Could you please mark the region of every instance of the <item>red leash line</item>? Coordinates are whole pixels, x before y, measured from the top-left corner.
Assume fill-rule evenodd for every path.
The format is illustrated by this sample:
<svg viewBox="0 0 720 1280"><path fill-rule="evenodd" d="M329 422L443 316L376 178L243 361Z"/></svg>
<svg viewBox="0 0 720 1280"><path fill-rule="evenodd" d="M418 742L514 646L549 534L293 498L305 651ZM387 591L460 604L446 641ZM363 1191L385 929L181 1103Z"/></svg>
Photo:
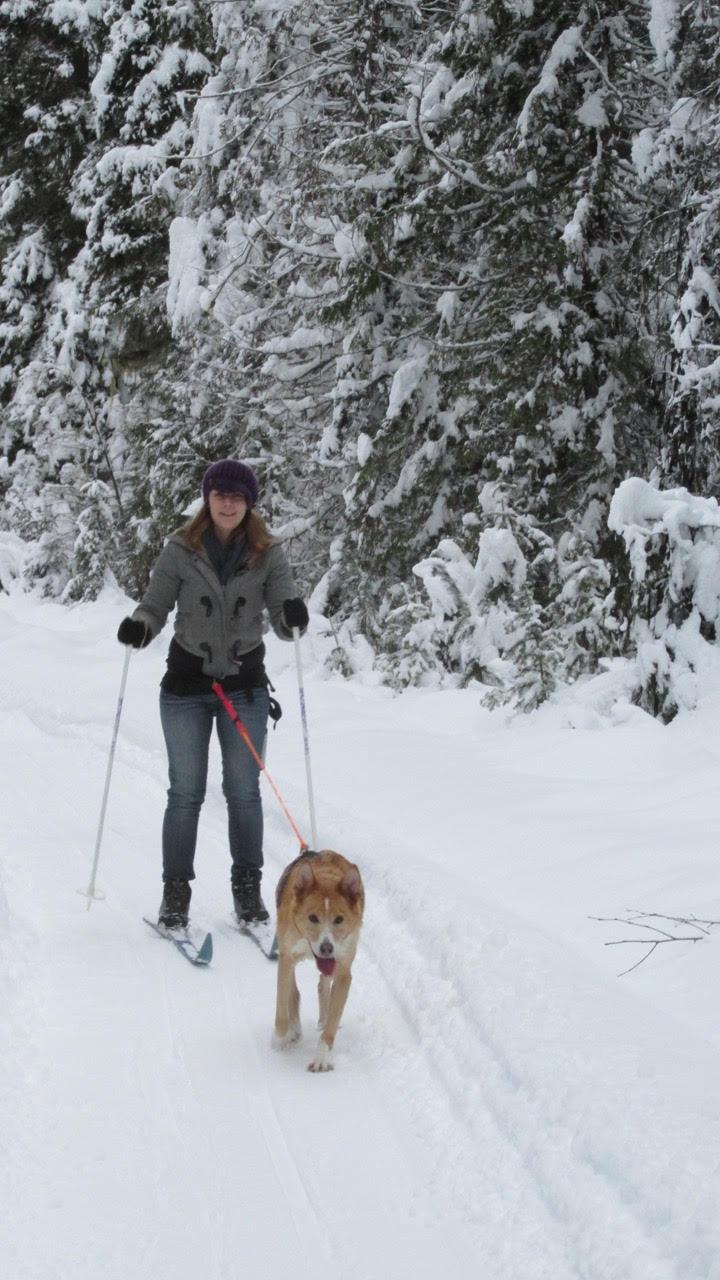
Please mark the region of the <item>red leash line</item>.
<svg viewBox="0 0 720 1280"><path fill-rule="evenodd" d="M220 701L252 755L260 771L264 773L286 817L293 832L300 843L301 851L307 850L309 846L300 833L277 787L264 762L258 753L252 741L248 730L219 682L215 681L212 685L212 689Z"/></svg>

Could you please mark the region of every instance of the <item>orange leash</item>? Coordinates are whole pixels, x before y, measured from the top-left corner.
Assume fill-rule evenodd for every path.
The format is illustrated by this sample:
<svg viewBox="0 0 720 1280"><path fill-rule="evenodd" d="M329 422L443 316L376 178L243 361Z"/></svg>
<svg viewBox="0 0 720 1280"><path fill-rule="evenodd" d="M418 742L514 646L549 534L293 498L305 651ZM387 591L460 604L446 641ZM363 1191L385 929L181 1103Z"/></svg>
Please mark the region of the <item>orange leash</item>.
<svg viewBox="0 0 720 1280"><path fill-rule="evenodd" d="M308 850L309 846L300 833L273 779L256 749L252 741L248 730L219 682L215 680L212 685L212 691L216 694L249 750L259 769L266 777L294 834L300 843L301 852Z"/></svg>

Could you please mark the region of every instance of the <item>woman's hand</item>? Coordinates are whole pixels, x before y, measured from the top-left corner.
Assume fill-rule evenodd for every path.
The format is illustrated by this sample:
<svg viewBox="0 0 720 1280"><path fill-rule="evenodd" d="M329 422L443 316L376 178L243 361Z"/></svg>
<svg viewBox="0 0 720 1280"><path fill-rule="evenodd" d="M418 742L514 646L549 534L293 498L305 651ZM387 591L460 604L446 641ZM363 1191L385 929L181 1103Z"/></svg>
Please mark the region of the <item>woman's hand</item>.
<svg viewBox="0 0 720 1280"><path fill-rule="evenodd" d="M117 638L120 643L131 646L136 649L146 647L151 641L153 637L150 628L143 622L127 617L121 621L117 634Z"/></svg>
<svg viewBox="0 0 720 1280"><path fill-rule="evenodd" d="M285 599L282 606L284 622L288 629L292 631L296 627L302 631L307 627L309 620L309 615L305 604L301 598Z"/></svg>

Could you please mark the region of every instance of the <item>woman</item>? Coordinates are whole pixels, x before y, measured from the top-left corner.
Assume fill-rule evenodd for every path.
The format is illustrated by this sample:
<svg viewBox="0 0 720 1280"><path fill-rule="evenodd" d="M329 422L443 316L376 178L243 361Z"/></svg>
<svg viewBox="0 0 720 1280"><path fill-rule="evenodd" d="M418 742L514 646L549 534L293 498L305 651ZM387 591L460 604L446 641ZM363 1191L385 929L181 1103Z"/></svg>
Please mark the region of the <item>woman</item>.
<svg viewBox="0 0 720 1280"><path fill-rule="evenodd" d="M160 715L168 754L170 787L163 826L163 894L158 923L169 929L187 926L199 815L206 789L209 744L214 720L222 752L223 790L228 807L232 895L240 922L268 920L261 894L263 820L258 766L211 688L214 680L220 680L262 757L270 703L264 661L263 614L266 609L275 633L290 641L294 627L305 630L309 619L285 556L255 509L259 486L251 467L230 458L211 464L202 480L203 506L188 524L172 536L155 563L146 593L134 613L119 624L118 641L141 649L161 631L172 608L178 606L160 697Z"/></svg>

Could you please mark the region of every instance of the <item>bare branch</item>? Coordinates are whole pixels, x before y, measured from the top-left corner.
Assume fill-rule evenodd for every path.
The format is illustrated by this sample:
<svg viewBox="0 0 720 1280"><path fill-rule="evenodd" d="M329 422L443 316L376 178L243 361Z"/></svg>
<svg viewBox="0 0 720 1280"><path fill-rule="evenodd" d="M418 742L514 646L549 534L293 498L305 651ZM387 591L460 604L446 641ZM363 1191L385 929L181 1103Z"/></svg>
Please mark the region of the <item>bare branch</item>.
<svg viewBox="0 0 720 1280"><path fill-rule="evenodd" d="M685 916L673 916L655 912L646 912L638 910L628 910L625 916L609 917L588 917L593 920L604 923L616 923L638 928L661 935L655 938L621 938L605 942L604 946L631 945L647 946L647 951L638 961L627 969L620 972L617 976L623 976L633 971L652 955L657 947L669 942L698 942L709 935L712 928L720 925L720 921L699 919L693 915ZM693 934L679 934L649 923L650 920L664 921L673 926L688 926L699 931Z"/></svg>

